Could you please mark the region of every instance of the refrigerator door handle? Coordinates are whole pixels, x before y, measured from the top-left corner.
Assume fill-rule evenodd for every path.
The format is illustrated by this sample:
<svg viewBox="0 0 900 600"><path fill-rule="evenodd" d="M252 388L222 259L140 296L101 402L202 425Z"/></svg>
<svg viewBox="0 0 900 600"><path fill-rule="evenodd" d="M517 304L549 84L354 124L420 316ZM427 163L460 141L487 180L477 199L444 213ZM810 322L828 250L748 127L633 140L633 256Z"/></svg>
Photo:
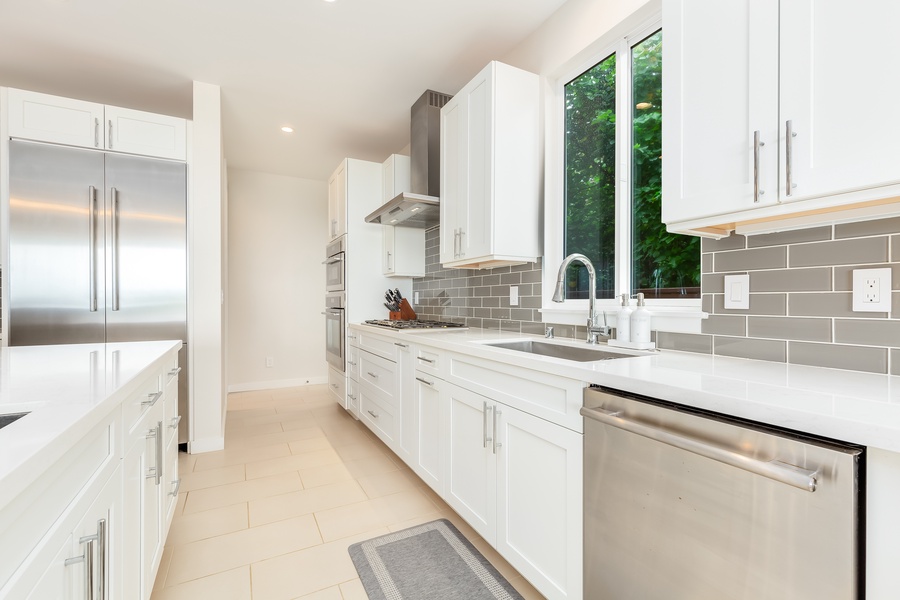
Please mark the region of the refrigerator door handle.
<svg viewBox="0 0 900 600"><path fill-rule="evenodd" d="M96 258L96 256L96 188L93 186L89 186L89 236L90 240L89 257L89 285L90 289L89 308L90 312L97 312L97 306Z"/></svg>
<svg viewBox="0 0 900 600"><path fill-rule="evenodd" d="M118 221L119 213L117 188L111 186L111 244L112 248L111 255L111 268L112 306L112 311L119 311L119 290L118 273L119 269L118 258L118 248L119 244L118 233Z"/></svg>

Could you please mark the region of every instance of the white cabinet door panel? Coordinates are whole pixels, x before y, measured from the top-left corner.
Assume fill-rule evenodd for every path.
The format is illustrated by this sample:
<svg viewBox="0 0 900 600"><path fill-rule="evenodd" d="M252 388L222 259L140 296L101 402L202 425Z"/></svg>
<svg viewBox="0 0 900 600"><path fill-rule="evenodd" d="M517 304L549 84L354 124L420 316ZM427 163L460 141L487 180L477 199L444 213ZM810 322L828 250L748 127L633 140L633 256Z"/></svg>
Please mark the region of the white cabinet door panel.
<svg viewBox="0 0 900 600"><path fill-rule="evenodd" d="M94 148L104 148L104 140L102 131L104 119L104 105L10 88L8 92L8 103L9 135L14 138L21 138L75 146Z"/></svg>
<svg viewBox="0 0 900 600"><path fill-rule="evenodd" d="M458 258L458 232L460 225L460 214L464 209L461 194L466 169L464 149L466 144L465 135L462 125L465 121L465 109L460 98L454 97L441 109L441 170L440 235L440 259L442 263L452 262Z"/></svg>
<svg viewBox="0 0 900 600"><path fill-rule="evenodd" d="M414 400L417 411L416 446L416 461L412 466L417 475L439 494L443 496L443 472L441 448L443 442L442 405L446 393L445 382L425 373L417 372L415 383L415 393Z"/></svg>
<svg viewBox="0 0 900 600"><path fill-rule="evenodd" d="M105 122L106 149L135 154L180 160L186 160L186 120L179 118L112 106L105 106Z"/></svg>

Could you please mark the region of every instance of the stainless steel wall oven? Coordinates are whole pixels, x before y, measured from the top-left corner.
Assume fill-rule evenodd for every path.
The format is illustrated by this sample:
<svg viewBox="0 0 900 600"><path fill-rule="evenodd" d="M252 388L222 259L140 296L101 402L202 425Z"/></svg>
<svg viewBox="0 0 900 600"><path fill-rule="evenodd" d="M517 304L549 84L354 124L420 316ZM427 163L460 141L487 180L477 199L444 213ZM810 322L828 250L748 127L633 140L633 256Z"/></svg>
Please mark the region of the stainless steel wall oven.
<svg viewBox="0 0 900 600"><path fill-rule="evenodd" d="M326 324L326 359L328 363L341 372L345 372L345 308L344 304L345 294L341 292L328 292L326 296L325 320Z"/></svg>
<svg viewBox="0 0 900 600"><path fill-rule="evenodd" d="M345 244L346 236L343 236L326 246L326 258L323 262L326 268L326 292L341 292L345 291Z"/></svg>

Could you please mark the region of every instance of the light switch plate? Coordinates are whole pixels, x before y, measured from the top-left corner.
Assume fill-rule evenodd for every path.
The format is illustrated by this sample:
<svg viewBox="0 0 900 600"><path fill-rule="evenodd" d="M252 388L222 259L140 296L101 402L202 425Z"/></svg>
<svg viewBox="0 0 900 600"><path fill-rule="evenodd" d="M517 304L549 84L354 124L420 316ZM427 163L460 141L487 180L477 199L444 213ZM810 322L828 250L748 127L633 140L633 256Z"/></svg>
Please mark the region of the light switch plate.
<svg viewBox="0 0 900 600"><path fill-rule="evenodd" d="M892 307L892 270L888 268L879 268L877 269L853 269L853 278L852 307L853 312L890 312Z"/></svg>
<svg viewBox="0 0 900 600"><path fill-rule="evenodd" d="M749 310L749 274L742 274L740 275L728 275L724 276L724 308L727 310Z"/></svg>
<svg viewBox="0 0 900 600"><path fill-rule="evenodd" d="M509 291L509 298L510 306L518 306L519 303L518 286L510 286Z"/></svg>

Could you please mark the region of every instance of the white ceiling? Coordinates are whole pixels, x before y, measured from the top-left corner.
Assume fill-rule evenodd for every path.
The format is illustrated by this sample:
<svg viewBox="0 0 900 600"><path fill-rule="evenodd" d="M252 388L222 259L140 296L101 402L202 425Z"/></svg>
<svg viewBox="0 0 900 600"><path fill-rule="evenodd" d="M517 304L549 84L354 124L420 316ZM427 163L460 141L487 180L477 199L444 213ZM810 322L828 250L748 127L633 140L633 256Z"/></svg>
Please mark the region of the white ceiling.
<svg viewBox="0 0 900 600"><path fill-rule="evenodd" d="M228 166L324 181L343 156L379 161L404 148L409 142L409 108L426 88L454 94L490 60L503 57L561 6L566 0L379 0L177 0L0 0L0 84L190 118L192 79L220 85L222 90L225 148ZM295 134L281 133L282 125L294 126Z"/></svg>

